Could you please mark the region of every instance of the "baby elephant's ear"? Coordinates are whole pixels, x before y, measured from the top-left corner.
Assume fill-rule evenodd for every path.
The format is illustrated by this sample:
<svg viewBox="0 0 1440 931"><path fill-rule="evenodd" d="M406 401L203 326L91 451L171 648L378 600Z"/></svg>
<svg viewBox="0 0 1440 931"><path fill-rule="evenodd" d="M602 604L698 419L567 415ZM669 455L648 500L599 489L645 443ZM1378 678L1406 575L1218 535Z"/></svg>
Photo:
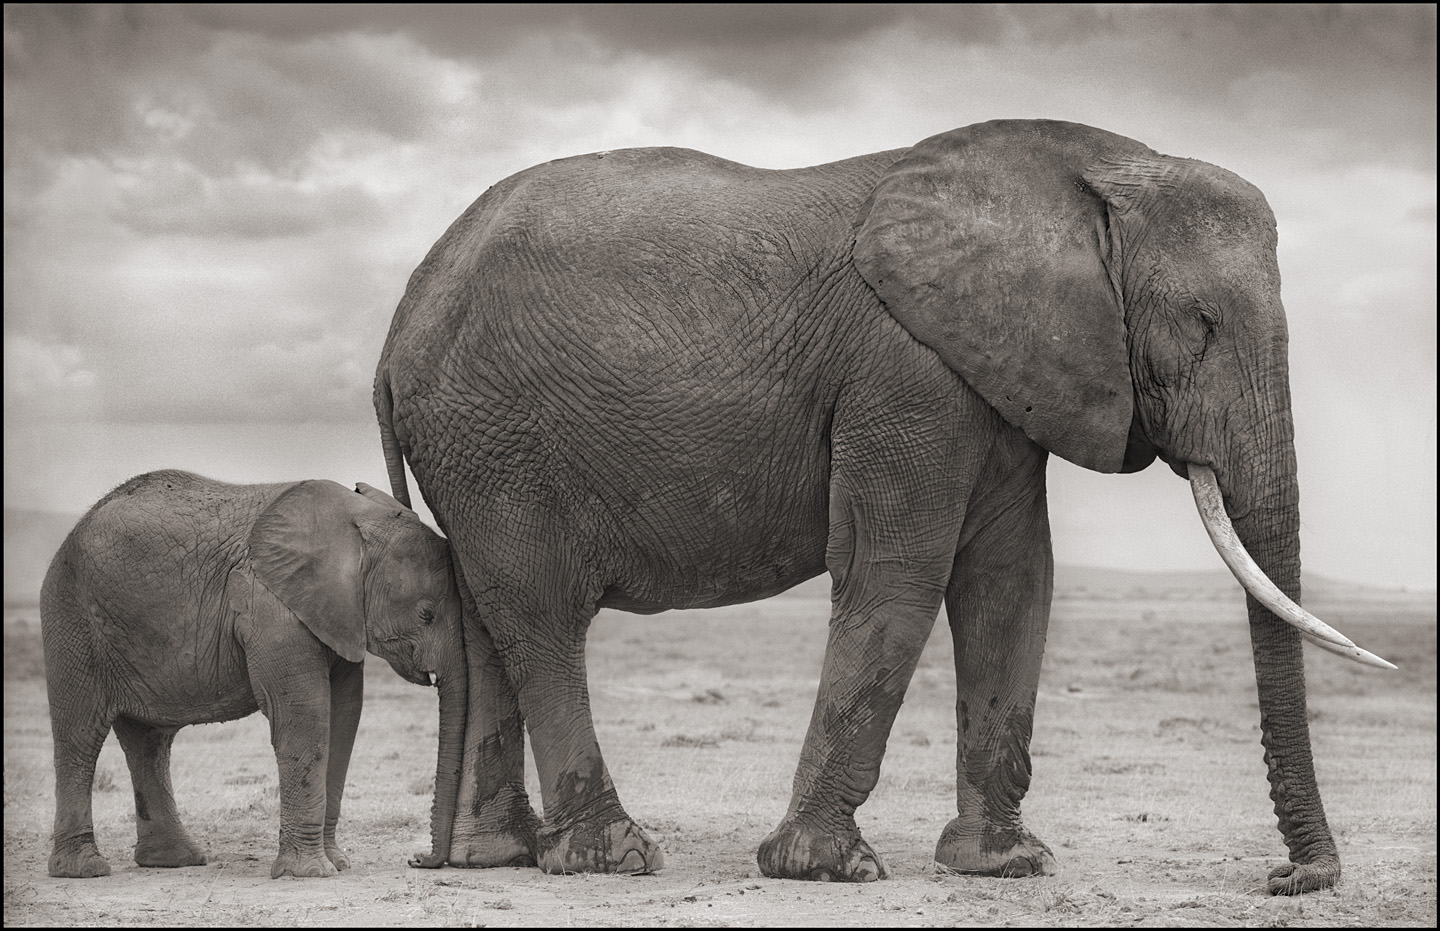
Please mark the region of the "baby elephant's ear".
<svg viewBox="0 0 1440 931"><path fill-rule="evenodd" d="M369 500L385 507L392 507L404 511L411 510L389 494L375 487L363 482L356 482L355 491Z"/></svg>
<svg viewBox="0 0 1440 931"><path fill-rule="evenodd" d="M296 484L281 494L257 519L248 538L251 559L256 577L280 599L319 640L347 661L358 662L364 659L366 638L363 606L362 541L355 519L355 504L363 499L337 483L320 479Z"/></svg>

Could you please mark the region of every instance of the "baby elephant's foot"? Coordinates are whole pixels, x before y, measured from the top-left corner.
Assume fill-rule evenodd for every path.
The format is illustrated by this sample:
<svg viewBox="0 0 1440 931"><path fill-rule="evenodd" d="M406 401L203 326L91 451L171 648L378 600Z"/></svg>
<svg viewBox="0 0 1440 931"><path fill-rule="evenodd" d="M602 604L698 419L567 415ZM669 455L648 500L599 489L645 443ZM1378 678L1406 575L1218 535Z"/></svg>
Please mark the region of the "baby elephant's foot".
<svg viewBox="0 0 1440 931"><path fill-rule="evenodd" d="M545 872L554 874L587 872L629 874L655 873L664 867L664 857L660 847L632 820L622 815L619 819L611 821L586 821L564 829L542 827L538 838L540 850L538 866Z"/></svg>
<svg viewBox="0 0 1440 931"><path fill-rule="evenodd" d="M111 875L111 868L105 858L100 855L93 838L87 835L85 839L62 845L57 845L48 861L48 872L52 877L71 878L87 878Z"/></svg>
<svg viewBox="0 0 1440 931"><path fill-rule="evenodd" d="M161 836L153 836L140 839L135 849L135 862L141 867L170 868L206 865L207 858L203 850L188 837L183 834L170 834Z"/></svg>
<svg viewBox="0 0 1440 931"><path fill-rule="evenodd" d="M271 879L287 876L302 878L316 878L333 876L338 873L337 868L323 852L319 851L304 853L293 849L282 849L272 865Z"/></svg>
<svg viewBox="0 0 1440 931"><path fill-rule="evenodd" d="M957 817L946 826L937 845L935 860L941 866L961 873L1002 877L1020 877L1054 874L1057 870L1056 862L1049 848L1037 838L1018 824L1002 828L974 825Z"/></svg>
<svg viewBox="0 0 1440 931"><path fill-rule="evenodd" d="M863 838L852 822L839 828L827 830L787 818L761 844L757 858L761 872L768 877L831 882L871 882L888 877L888 871L882 859Z"/></svg>
<svg viewBox="0 0 1440 931"><path fill-rule="evenodd" d="M349 869L351 865L347 855L335 844L327 843L325 849L326 856L338 872Z"/></svg>

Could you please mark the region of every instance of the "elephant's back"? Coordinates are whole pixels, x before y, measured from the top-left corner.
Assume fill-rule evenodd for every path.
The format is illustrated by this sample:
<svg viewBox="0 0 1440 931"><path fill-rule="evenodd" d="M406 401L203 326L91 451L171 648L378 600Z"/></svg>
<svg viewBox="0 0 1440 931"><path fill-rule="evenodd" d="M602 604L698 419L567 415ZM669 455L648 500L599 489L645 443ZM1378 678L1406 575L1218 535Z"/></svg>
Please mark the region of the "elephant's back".
<svg viewBox="0 0 1440 931"><path fill-rule="evenodd" d="M156 635L156 631L183 624L187 613L211 611L223 600L227 571L243 553L249 526L269 502L289 485L232 485L180 470L164 470L137 475L108 493L79 520L52 561L42 593L42 602L64 597L80 607L101 631L118 638Z"/></svg>
<svg viewBox="0 0 1440 931"><path fill-rule="evenodd" d="M182 471L166 470L135 476L106 495L81 518L54 558L42 589L41 618L51 696L97 689L110 711L154 724L176 725L233 719L253 712L257 706L245 673L245 658L233 635L232 613L226 586L230 565L244 551L246 530L256 514L288 485L231 485Z"/></svg>
<svg viewBox="0 0 1440 931"><path fill-rule="evenodd" d="M414 272L393 321L380 369L393 359L410 372L462 370L501 377L534 358L547 366L555 355L579 354L617 377L643 376L662 349L672 356L731 353L768 324L780 326L787 309L805 305L811 293L848 266L851 227L874 181L899 153L891 151L807 169L763 170L688 149L662 147L615 150L556 160L520 172L491 187L454 222Z"/></svg>

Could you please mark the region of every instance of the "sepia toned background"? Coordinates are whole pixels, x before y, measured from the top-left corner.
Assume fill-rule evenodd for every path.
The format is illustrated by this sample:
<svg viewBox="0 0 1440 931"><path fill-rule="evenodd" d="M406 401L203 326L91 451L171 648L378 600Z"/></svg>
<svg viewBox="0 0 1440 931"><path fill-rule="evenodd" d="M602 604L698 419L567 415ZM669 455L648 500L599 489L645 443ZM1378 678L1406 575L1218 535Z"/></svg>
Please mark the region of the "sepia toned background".
<svg viewBox="0 0 1440 931"><path fill-rule="evenodd" d="M1436 303L1435 11L1425 6L1276 7L841 5L141 6L9 6L5 8L4 326L7 589L19 580L19 534L67 522L115 484L143 470L177 466L235 482L320 477L385 484L369 397L374 362L409 274L447 225L490 184L533 163L589 151L644 145L688 146L761 167L797 167L905 145L964 124L996 118L1042 117L1081 121L1136 138L1162 152L1207 160L1236 171L1264 190L1277 216L1291 343L1306 571L1355 583L1435 588ZM1051 496L1058 562L1144 570L1221 569L1194 515L1187 488L1161 465L1135 476L1097 476L1052 458Z"/></svg>

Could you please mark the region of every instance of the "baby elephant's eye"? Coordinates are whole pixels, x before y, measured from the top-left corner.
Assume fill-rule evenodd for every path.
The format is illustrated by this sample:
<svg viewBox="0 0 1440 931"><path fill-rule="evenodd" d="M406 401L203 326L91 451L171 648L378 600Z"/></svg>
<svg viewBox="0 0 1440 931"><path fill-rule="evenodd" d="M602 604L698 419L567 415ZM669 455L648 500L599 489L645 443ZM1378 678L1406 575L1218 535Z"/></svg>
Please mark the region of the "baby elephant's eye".
<svg viewBox="0 0 1440 931"><path fill-rule="evenodd" d="M429 624L433 622L435 618L435 611L433 607L428 605L424 605L418 608L418 615L422 623Z"/></svg>

